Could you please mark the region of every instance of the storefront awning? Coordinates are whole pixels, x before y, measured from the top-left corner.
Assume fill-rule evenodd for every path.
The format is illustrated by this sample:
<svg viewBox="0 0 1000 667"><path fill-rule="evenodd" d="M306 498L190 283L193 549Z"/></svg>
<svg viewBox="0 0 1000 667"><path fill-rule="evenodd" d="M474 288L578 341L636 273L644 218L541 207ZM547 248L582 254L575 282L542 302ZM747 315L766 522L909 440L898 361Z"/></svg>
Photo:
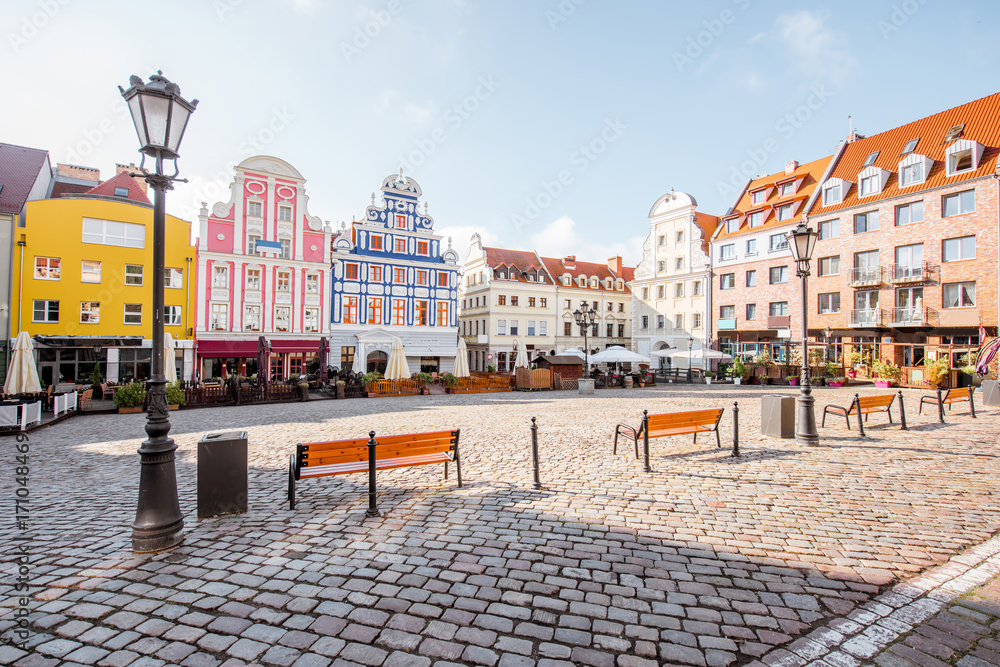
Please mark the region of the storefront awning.
<svg viewBox="0 0 1000 667"><path fill-rule="evenodd" d="M319 353L319 339L311 340L292 340L274 339L269 341L272 353Z"/></svg>
<svg viewBox="0 0 1000 667"><path fill-rule="evenodd" d="M258 340L203 340L198 342L198 356L205 358L239 358L256 357L258 349Z"/></svg>
<svg viewBox="0 0 1000 667"><path fill-rule="evenodd" d="M140 347L143 340L142 336L121 337L77 336L68 336L34 335L34 340L38 343L50 347Z"/></svg>

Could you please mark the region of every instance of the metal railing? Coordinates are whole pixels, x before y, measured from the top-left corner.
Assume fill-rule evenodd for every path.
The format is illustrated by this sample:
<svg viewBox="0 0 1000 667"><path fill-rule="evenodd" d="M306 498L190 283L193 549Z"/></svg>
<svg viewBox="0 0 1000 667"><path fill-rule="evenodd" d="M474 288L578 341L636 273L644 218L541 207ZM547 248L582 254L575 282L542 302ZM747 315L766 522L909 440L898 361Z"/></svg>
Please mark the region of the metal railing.
<svg viewBox="0 0 1000 667"><path fill-rule="evenodd" d="M893 283L909 283L922 282L927 279L930 267L928 263L924 262L917 265L892 265L889 269L889 280Z"/></svg>
<svg viewBox="0 0 1000 667"><path fill-rule="evenodd" d="M888 324L892 326L909 327L926 326L930 324L933 313L932 309L924 307L905 307L903 308L893 308L888 310Z"/></svg>
<svg viewBox="0 0 1000 667"><path fill-rule="evenodd" d="M848 312L848 327L873 327L882 326L884 319L884 315L882 309L876 308L871 309L856 309Z"/></svg>
<svg viewBox="0 0 1000 667"><path fill-rule="evenodd" d="M883 266L876 266L874 267L857 267L850 269L849 278L849 285L854 286L868 286L881 284L883 280Z"/></svg>

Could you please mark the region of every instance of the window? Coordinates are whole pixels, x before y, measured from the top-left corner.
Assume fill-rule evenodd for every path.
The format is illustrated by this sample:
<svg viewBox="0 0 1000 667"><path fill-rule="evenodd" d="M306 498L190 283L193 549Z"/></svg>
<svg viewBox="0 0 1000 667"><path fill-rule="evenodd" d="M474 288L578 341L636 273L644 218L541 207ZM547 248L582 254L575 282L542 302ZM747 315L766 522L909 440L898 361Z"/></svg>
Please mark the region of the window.
<svg viewBox="0 0 1000 667"><path fill-rule="evenodd" d="M449 275L447 272L439 271L437 274L437 284L439 288L449 288Z"/></svg>
<svg viewBox="0 0 1000 667"><path fill-rule="evenodd" d="M788 278L788 273L787 266L780 266L778 267L771 267L769 271L769 280L770 284L786 283Z"/></svg>
<svg viewBox="0 0 1000 667"><path fill-rule="evenodd" d="M749 256L755 256L757 253L757 248L756 239L749 239L746 243L746 254Z"/></svg>
<svg viewBox="0 0 1000 667"><path fill-rule="evenodd" d="M825 221L819 223L819 229L818 227L819 235L818 240L825 240L839 237L840 234L839 229L839 219L834 219Z"/></svg>
<svg viewBox="0 0 1000 667"><path fill-rule="evenodd" d="M395 227L398 229L406 229L406 216L401 214L395 214Z"/></svg>
<svg viewBox="0 0 1000 667"><path fill-rule="evenodd" d="M280 249L280 257L287 259L291 259L291 243L290 239L279 239Z"/></svg>
<svg viewBox="0 0 1000 667"><path fill-rule="evenodd" d="M261 288L260 269L253 268L247 270L246 277L246 288L248 289L257 290Z"/></svg>
<svg viewBox="0 0 1000 667"><path fill-rule="evenodd" d="M114 187L114 196L119 197L127 198L129 193L128 189L124 187Z"/></svg>
<svg viewBox="0 0 1000 667"><path fill-rule="evenodd" d="M303 329L305 333L314 333L320 330L319 322L320 314L319 308L305 308L303 312L303 320L304 318Z"/></svg>
<svg viewBox="0 0 1000 667"><path fill-rule="evenodd" d="M416 285L421 286L428 286L428 270L416 270Z"/></svg>
<svg viewBox="0 0 1000 667"><path fill-rule="evenodd" d="M947 217L974 212L975 208L974 190L968 190L962 192L950 195L946 195L942 197L942 217Z"/></svg>
<svg viewBox="0 0 1000 667"><path fill-rule="evenodd" d="M777 208L776 216L778 221L782 221L790 219L792 216L792 204L785 204Z"/></svg>
<svg viewBox="0 0 1000 667"><path fill-rule="evenodd" d="M657 325L657 329L660 330L664 329L665 325L665 316L663 315L657 315L657 319L656 323Z"/></svg>
<svg viewBox="0 0 1000 667"><path fill-rule="evenodd" d="M497 304L498 306L502 306L506 305L506 295L497 295Z"/></svg>
<svg viewBox="0 0 1000 667"><path fill-rule="evenodd" d="M393 283L398 284L403 284L406 282L405 277L406 272L405 268L393 268Z"/></svg>
<svg viewBox="0 0 1000 667"><path fill-rule="evenodd" d="M288 292L290 291L291 274L287 271L278 271L277 276L277 291Z"/></svg>
<svg viewBox="0 0 1000 667"><path fill-rule="evenodd" d="M538 336L547 336L547 321L538 321Z"/></svg>
<svg viewBox="0 0 1000 667"><path fill-rule="evenodd" d="M863 164L863 167L867 167L873 165L877 159L880 152L879 149L868 154Z"/></svg>
<svg viewBox="0 0 1000 667"><path fill-rule="evenodd" d="M747 287L753 287L757 285L756 276L756 270L747 270L745 277L745 283Z"/></svg>
<svg viewBox="0 0 1000 667"><path fill-rule="evenodd" d="M723 261L735 259L735 244L731 243L720 247L720 260Z"/></svg>
<svg viewBox="0 0 1000 667"><path fill-rule="evenodd" d="M755 320L756 316L756 303L750 303L746 305L746 320L750 321ZM731 305L730 308L734 308Z"/></svg>
<svg viewBox="0 0 1000 667"><path fill-rule="evenodd" d="M428 326L428 302L425 300L420 300L415 302L415 325L424 326Z"/></svg>
<svg viewBox="0 0 1000 667"><path fill-rule="evenodd" d="M354 263L345 263L345 280L358 280L359 270L359 265Z"/></svg>
<svg viewBox="0 0 1000 667"><path fill-rule="evenodd" d="M871 176L865 177L860 180L860 196L862 197L877 194L880 190L879 184L880 180L880 176L877 174Z"/></svg>
<svg viewBox="0 0 1000 667"><path fill-rule="evenodd" d="M645 315L641 317L641 328L643 331L648 330L649 321L649 317Z"/></svg>
<svg viewBox="0 0 1000 667"><path fill-rule="evenodd" d="M675 236L675 243L682 243L684 240L684 231L682 230L677 230Z"/></svg>
<svg viewBox="0 0 1000 667"><path fill-rule="evenodd" d="M642 298L645 302L649 300L649 288L647 287L643 287L642 290Z"/></svg>
<svg viewBox="0 0 1000 667"><path fill-rule="evenodd" d="M824 293L818 295L818 313L823 314L836 313L840 312L840 292L834 292L832 293Z"/></svg>
<svg viewBox="0 0 1000 667"><path fill-rule="evenodd" d="M367 323L372 324L382 324L382 310L383 302L382 298L376 297L369 297L368 302Z"/></svg>
<svg viewBox="0 0 1000 667"><path fill-rule="evenodd" d="M380 251L384 249L384 237L381 235L372 234L369 239L369 248L372 250L380 250Z"/></svg>
<svg viewBox="0 0 1000 667"><path fill-rule="evenodd" d="M919 137L915 139L912 139L907 142L901 152L901 157L908 155L914 151L919 141Z"/></svg>
<svg viewBox="0 0 1000 667"><path fill-rule="evenodd" d="M90 261L84 260L82 261L81 276L81 282L90 283L101 283L101 261Z"/></svg>
<svg viewBox="0 0 1000 667"><path fill-rule="evenodd" d="M950 262L970 259L974 259L976 255L976 239L974 235L956 238L942 240L942 262Z"/></svg>
<svg viewBox="0 0 1000 667"><path fill-rule="evenodd" d="M400 254L405 254L407 251L407 243L405 238L394 238L394 252Z"/></svg>
<svg viewBox="0 0 1000 667"><path fill-rule="evenodd" d="M879 226L878 217L878 211L872 211L854 215L854 232L855 234L878 230Z"/></svg>
<svg viewBox="0 0 1000 667"><path fill-rule="evenodd" d="M98 219L83 218L83 229L82 242L89 243L134 248L145 248L145 226L140 224L128 223Z"/></svg>
<svg viewBox="0 0 1000 667"><path fill-rule="evenodd" d="M620 338L625 336L624 329L625 331L625 325L621 323L620 322L617 326L617 334Z"/></svg>
<svg viewBox="0 0 1000 667"><path fill-rule="evenodd" d="M34 275L35 279L50 280L60 280L61 271L60 266L61 262L59 258L39 257L35 257L35 268Z"/></svg>
<svg viewBox="0 0 1000 667"><path fill-rule="evenodd" d="M972 282L950 283L943 284L943 308L957 308L974 307L976 304L976 284L973 280Z"/></svg>
<svg viewBox="0 0 1000 667"><path fill-rule="evenodd" d="M126 264L125 269L125 285L140 286L143 284L143 265L138 265Z"/></svg>
<svg viewBox="0 0 1000 667"><path fill-rule="evenodd" d="M900 185L905 187L922 182L924 180L923 173L923 162L917 162L912 164L903 166L900 170Z"/></svg>
<svg viewBox="0 0 1000 667"><path fill-rule="evenodd" d="M275 308L274 325L275 330L279 332L288 332L290 329L290 308L286 306L280 306Z"/></svg>
<svg viewBox="0 0 1000 667"><path fill-rule="evenodd" d="M292 221L292 207L287 205L278 205L278 221Z"/></svg>
<svg viewBox="0 0 1000 667"><path fill-rule="evenodd" d="M842 202L842 195L841 193L842 187L840 182L835 182L824 185L823 192L823 205L826 206L836 204Z"/></svg>
<svg viewBox="0 0 1000 667"><path fill-rule="evenodd" d="M211 304L210 319L210 328L217 331L222 330L228 330L229 326L228 309L228 304L215 304Z"/></svg>
<svg viewBox="0 0 1000 667"><path fill-rule="evenodd" d="M383 267L380 265L369 265L369 282L376 283L381 283L383 279Z"/></svg>
<svg viewBox="0 0 1000 667"><path fill-rule="evenodd" d="M726 221L726 231L729 233L733 233L738 231L740 227L740 219L737 217Z"/></svg>
<svg viewBox="0 0 1000 667"><path fill-rule="evenodd" d="M506 319L497 319L497 336L507 335L506 324Z"/></svg>
<svg viewBox="0 0 1000 667"><path fill-rule="evenodd" d="M536 307L536 298L534 297L528 297L528 307L532 308Z"/></svg>
<svg viewBox="0 0 1000 667"><path fill-rule="evenodd" d="M261 307L258 305L244 305L243 327L244 331L260 331L261 327Z"/></svg>
<svg viewBox="0 0 1000 667"><path fill-rule="evenodd" d="M975 166L973 151L971 147L966 149L946 152L946 175L950 176L973 170Z"/></svg>
<svg viewBox="0 0 1000 667"><path fill-rule="evenodd" d="M923 201L917 201L895 207L895 226L901 226L923 221Z"/></svg>
<svg viewBox="0 0 1000 667"><path fill-rule="evenodd" d="M249 235L247 243L247 255L258 255L256 246L257 242L261 240L261 237L256 235Z"/></svg>
<svg viewBox="0 0 1000 667"><path fill-rule="evenodd" d="M795 182L794 181L781 184L779 193L782 197L790 195L794 193Z"/></svg>
<svg viewBox="0 0 1000 667"><path fill-rule="evenodd" d="M536 336L536 320L527 320L527 331L526 336ZM610 336L610 330L608 334Z"/></svg>
<svg viewBox="0 0 1000 667"><path fill-rule="evenodd" d="M760 227L763 223L763 211L759 211L748 214L750 228Z"/></svg>
<svg viewBox="0 0 1000 667"><path fill-rule="evenodd" d="M572 323L570 322L564 322L564 336L571 336L572 334Z"/></svg>
<svg viewBox="0 0 1000 667"><path fill-rule="evenodd" d="M680 270L684 268L684 258L682 257L677 257L675 260L675 270Z"/></svg>
<svg viewBox="0 0 1000 667"><path fill-rule="evenodd" d="M824 276L839 274L839 255L837 256L823 257L818 260L818 276Z"/></svg>
<svg viewBox="0 0 1000 667"><path fill-rule="evenodd" d="M357 324L358 318L358 297L344 297L342 305L342 315L341 319L343 323L350 324Z"/></svg>
<svg viewBox="0 0 1000 667"><path fill-rule="evenodd" d="M59 301L51 300L33 300L33 322L59 322Z"/></svg>
<svg viewBox="0 0 1000 667"><path fill-rule="evenodd" d="M675 285L674 293L675 298L684 297L684 283L678 281Z"/></svg>
<svg viewBox="0 0 1000 667"><path fill-rule="evenodd" d="M258 201L247 201L247 216L252 217L256 217L258 218L262 217L262 203Z"/></svg>
<svg viewBox="0 0 1000 667"><path fill-rule="evenodd" d="M659 235L658 238L658 246L664 246L665 244L665 235Z"/></svg>
<svg viewBox="0 0 1000 667"><path fill-rule="evenodd" d="M720 319L735 319L735 305L727 305L725 306L720 306L719 313Z"/></svg>
<svg viewBox="0 0 1000 667"><path fill-rule="evenodd" d="M697 329L702 328L702 315L699 313L694 313L693 316L693 321L692 328Z"/></svg>
<svg viewBox="0 0 1000 667"><path fill-rule="evenodd" d="M751 193L751 203L756 205L757 204L762 204L765 200L766 190L761 189Z"/></svg>
<svg viewBox="0 0 1000 667"><path fill-rule="evenodd" d="M510 305L513 306L517 306L518 304L518 296L516 295L512 295L510 299Z"/></svg>
<svg viewBox="0 0 1000 667"><path fill-rule="evenodd" d="M675 315L675 329L682 330L684 327L684 315L679 313Z"/></svg>
<svg viewBox="0 0 1000 667"><path fill-rule="evenodd" d="M775 317L784 316L788 316L788 303L784 301L779 302L771 302L769 305L769 315Z"/></svg>
<svg viewBox="0 0 1000 667"><path fill-rule="evenodd" d="M657 294L657 298L661 299L665 298L665 286L661 284L661 285L658 286Z"/></svg>
<svg viewBox="0 0 1000 667"><path fill-rule="evenodd" d="M405 299L392 299L392 324L401 326L405 324Z"/></svg>
<svg viewBox="0 0 1000 667"><path fill-rule="evenodd" d="M720 289L735 289L735 273L728 273L720 275Z"/></svg>
<svg viewBox="0 0 1000 667"><path fill-rule="evenodd" d="M422 255L426 256L429 255L429 241L418 240L416 243L416 252L418 255Z"/></svg>
<svg viewBox="0 0 1000 667"><path fill-rule="evenodd" d="M85 301L81 303L80 322L85 323L98 324L100 321L100 302L95 302Z"/></svg>
<svg viewBox="0 0 1000 667"><path fill-rule="evenodd" d="M541 309L542 308L547 308L547 298L543 297L541 297L539 301Z"/></svg>
<svg viewBox="0 0 1000 667"><path fill-rule="evenodd" d="M774 234L769 237L769 252L775 252L788 249L788 241L787 237L783 232L778 234Z"/></svg>
<svg viewBox="0 0 1000 667"><path fill-rule="evenodd" d="M566 299L565 302L565 309L570 310L572 309L571 299Z"/></svg>
<svg viewBox="0 0 1000 667"><path fill-rule="evenodd" d="M138 325L142 324L142 304L125 304L124 309L124 324L129 325Z"/></svg>

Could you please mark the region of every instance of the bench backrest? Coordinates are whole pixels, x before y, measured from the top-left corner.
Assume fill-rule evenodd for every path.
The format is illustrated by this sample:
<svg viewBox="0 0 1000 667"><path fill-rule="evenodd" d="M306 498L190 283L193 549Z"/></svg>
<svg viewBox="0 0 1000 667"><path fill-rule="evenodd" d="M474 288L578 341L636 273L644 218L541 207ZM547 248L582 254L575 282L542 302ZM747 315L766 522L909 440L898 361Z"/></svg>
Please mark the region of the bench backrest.
<svg viewBox="0 0 1000 667"><path fill-rule="evenodd" d="M376 458L378 459L453 451L458 441L459 430L376 437ZM296 448L296 456L299 468L311 467L341 463L368 461L368 438L355 439L315 443L299 443Z"/></svg>
<svg viewBox="0 0 1000 667"><path fill-rule="evenodd" d="M942 399L945 402L952 402L968 400L971 398L972 387L962 387L958 388L948 389Z"/></svg>
<svg viewBox="0 0 1000 667"><path fill-rule="evenodd" d="M882 395L861 396L857 399L862 409L885 407L890 406L896 398L896 394L880 394Z"/></svg>
<svg viewBox="0 0 1000 667"><path fill-rule="evenodd" d="M686 426L703 426L716 425L721 419L724 408L649 415L648 416L650 431Z"/></svg>

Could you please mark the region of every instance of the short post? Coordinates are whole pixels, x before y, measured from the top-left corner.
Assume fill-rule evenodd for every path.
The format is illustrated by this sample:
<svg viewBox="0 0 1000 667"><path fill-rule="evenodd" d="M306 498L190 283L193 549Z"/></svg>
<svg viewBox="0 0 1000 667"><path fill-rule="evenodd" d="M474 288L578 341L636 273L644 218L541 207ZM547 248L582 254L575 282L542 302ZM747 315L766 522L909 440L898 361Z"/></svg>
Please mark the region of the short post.
<svg viewBox="0 0 1000 667"><path fill-rule="evenodd" d="M945 423L944 414L944 409L942 393L940 387L936 387L939 417L939 423Z"/></svg>
<svg viewBox="0 0 1000 667"><path fill-rule="evenodd" d="M369 506L365 516L374 517L380 515L376 505L376 448L377 444L374 438L376 432L370 431L369 433L370 439L368 443L369 461Z"/></svg>
<svg viewBox="0 0 1000 667"><path fill-rule="evenodd" d="M649 462L649 452L648 419L648 410L643 410L643 419L641 427L643 434L643 457L644 459L643 472L651 472L651 468Z"/></svg>
<svg viewBox="0 0 1000 667"><path fill-rule="evenodd" d="M532 488L537 489L541 489L542 486L540 482L538 444L537 433L538 427L536 421L536 417L531 417L531 440L532 452L533 474L533 479Z"/></svg>
<svg viewBox="0 0 1000 667"><path fill-rule="evenodd" d="M898 392L899 404L900 417L901 425L901 430L908 430L908 427L906 423L905 409L903 401L903 393L900 389Z"/></svg>
<svg viewBox="0 0 1000 667"><path fill-rule="evenodd" d="M739 442L739 438L738 434L739 430L739 414L738 401L734 401L733 408L733 444L732 457L740 457Z"/></svg>
<svg viewBox="0 0 1000 667"><path fill-rule="evenodd" d="M970 407L971 413L973 418L976 418L974 403L974 393L975 387L970 385L969 390L969 395Z"/></svg>
<svg viewBox="0 0 1000 667"><path fill-rule="evenodd" d="M860 399L858 394L856 393L851 405L857 409L857 413L859 424L859 431L861 437L866 437L864 430L861 408Z"/></svg>

